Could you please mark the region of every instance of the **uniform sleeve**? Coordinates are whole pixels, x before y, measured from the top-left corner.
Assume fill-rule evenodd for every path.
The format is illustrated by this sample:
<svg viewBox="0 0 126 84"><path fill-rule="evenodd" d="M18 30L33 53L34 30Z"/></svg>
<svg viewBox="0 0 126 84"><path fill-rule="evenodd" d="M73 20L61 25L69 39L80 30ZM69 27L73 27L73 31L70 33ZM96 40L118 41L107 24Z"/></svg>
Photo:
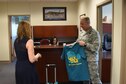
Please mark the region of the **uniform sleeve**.
<svg viewBox="0 0 126 84"><path fill-rule="evenodd" d="M90 52L95 52L99 50L100 44L100 36L98 32L93 34L92 35L90 39L93 41L91 42L87 42L86 45L87 50L92 51Z"/></svg>

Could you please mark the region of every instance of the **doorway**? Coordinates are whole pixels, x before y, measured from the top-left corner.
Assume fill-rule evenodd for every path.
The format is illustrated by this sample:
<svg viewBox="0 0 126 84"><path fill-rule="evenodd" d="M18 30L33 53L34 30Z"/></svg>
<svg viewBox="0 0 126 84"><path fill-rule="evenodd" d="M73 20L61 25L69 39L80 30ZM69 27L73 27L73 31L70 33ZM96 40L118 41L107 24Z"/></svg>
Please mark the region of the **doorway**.
<svg viewBox="0 0 126 84"><path fill-rule="evenodd" d="M101 42L100 57L100 67L101 79L103 83L110 83L111 73L111 64L112 54L111 56L112 48L112 18L113 20L112 15L112 1L110 0L106 1L108 2L104 2L97 6L97 18L98 16L97 21L98 22L97 25L98 31L100 32L101 38Z"/></svg>
<svg viewBox="0 0 126 84"><path fill-rule="evenodd" d="M30 16L28 15L13 15L15 16L11 15L13 16L9 16L9 24L10 38L10 52L11 50L10 60L11 62L14 61L15 58L13 54L14 52L14 47L13 46L15 38L16 40L17 33L18 23L23 20L28 21L30 21Z"/></svg>

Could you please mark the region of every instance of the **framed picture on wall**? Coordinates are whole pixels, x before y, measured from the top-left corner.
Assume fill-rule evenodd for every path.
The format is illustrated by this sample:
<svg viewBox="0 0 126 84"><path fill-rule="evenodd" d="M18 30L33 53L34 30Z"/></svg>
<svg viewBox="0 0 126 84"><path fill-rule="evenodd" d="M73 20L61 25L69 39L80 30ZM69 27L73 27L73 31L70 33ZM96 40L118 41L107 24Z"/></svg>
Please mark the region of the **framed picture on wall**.
<svg viewBox="0 0 126 84"><path fill-rule="evenodd" d="M43 7L43 21L62 21L66 20L66 7Z"/></svg>

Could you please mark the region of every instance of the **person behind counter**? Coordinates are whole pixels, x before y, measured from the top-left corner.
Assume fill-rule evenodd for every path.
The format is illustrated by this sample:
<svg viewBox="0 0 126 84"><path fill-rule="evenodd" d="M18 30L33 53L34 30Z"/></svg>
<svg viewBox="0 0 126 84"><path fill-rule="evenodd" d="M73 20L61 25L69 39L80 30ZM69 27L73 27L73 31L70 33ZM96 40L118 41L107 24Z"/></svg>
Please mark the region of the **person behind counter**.
<svg viewBox="0 0 126 84"><path fill-rule="evenodd" d="M15 55L17 58L16 64L15 71L16 84L40 84L39 81L39 80L35 67L34 62L38 60L39 57L40 59L41 55L42 54L38 53L35 56L34 52L34 48L33 41L31 38L31 34L30 25L29 23L25 21L21 21L18 26L17 35L17 37L14 43Z"/></svg>
<svg viewBox="0 0 126 84"><path fill-rule="evenodd" d="M53 45L59 45L59 44L58 40L56 36L54 36L53 39Z"/></svg>

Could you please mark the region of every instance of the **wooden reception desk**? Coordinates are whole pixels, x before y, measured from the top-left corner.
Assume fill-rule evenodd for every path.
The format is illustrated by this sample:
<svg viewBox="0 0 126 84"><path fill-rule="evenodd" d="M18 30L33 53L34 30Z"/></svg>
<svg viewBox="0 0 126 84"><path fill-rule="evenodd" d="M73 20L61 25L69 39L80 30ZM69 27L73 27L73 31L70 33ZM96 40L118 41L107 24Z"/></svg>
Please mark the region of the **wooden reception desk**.
<svg viewBox="0 0 126 84"><path fill-rule="evenodd" d="M56 46L50 45L52 46L47 45L43 45L43 46L36 46L35 49L35 53L39 53L38 52L42 54L42 58L40 58L36 64L37 72L38 72L41 84L47 84L45 83L46 81L46 70L45 65L48 64L56 64L57 76L57 81L61 83L62 83L66 84L64 83L68 82L68 78L66 69L65 62L64 63L61 59L61 55L63 48L63 46ZM46 25L39 25L41 26L36 25L35 27L35 25L31 28L33 28L33 35L34 43L38 43L36 44L39 45L41 44L38 44L39 43L41 39L49 39L51 42L49 43L52 43L52 38L55 36L58 38L59 44L66 43L70 43L75 42L78 36L78 30L77 25L48 25L50 26ZM54 80L54 73L53 68L49 68L49 81L53 82ZM47 32L48 30L48 34ZM33 44L35 45L37 45L35 44Z"/></svg>
<svg viewBox="0 0 126 84"><path fill-rule="evenodd" d="M61 60L61 56L63 48L63 46L46 45L41 45L43 46L35 46L35 53L40 53L42 54L42 58L39 59L37 63L36 61L36 65L37 71L38 72L41 84L45 84L46 80L46 69L45 65L48 64L56 64L57 81L62 83L63 82L68 82L68 78L66 70L65 62ZM49 68L48 72L49 76L48 77L50 78L48 78L50 82L53 82L54 80L54 72L53 67L51 68Z"/></svg>

